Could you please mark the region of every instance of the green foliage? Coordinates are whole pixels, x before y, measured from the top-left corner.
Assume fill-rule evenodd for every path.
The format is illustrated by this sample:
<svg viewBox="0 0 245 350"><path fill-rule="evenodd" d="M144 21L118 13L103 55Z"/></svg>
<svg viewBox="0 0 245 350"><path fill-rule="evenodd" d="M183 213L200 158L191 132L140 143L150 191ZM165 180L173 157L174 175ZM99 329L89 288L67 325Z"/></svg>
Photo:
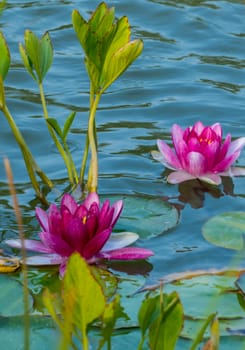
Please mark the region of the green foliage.
<svg viewBox="0 0 245 350"><path fill-rule="evenodd" d="M229 249L240 250L244 249L244 243L245 221L245 212L227 212L213 217L206 222L202 229L203 237L209 242L218 246L224 247Z"/></svg>
<svg viewBox="0 0 245 350"><path fill-rule="evenodd" d="M215 336L214 337L216 341L217 331L217 325L218 321L216 317L215 319L216 314L212 314L207 317L207 318L203 323L200 329L196 335L195 339L194 339L192 344L190 350L195 350L200 343L204 337L206 331L209 325L213 323L214 325L213 329L211 325L211 327L213 336ZM219 337L219 331L218 333L218 339Z"/></svg>
<svg viewBox="0 0 245 350"><path fill-rule="evenodd" d="M8 72L10 64L10 54L8 46L4 36L3 33L0 32L0 75L2 79L3 80L4 80Z"/></svg>
<svg viewBox="0 0 245 350"><path fill-rule="evenodd" d="M45 33L40 40L38 38L31 30L26 30L24 38L25 42L25 48L21 43L19 46L21 56L25 67L30 74L38 83L42 83L43 80L52 63L53 59L53 50L51 40L49 33Z"/></svg>
<svg viewBox="0 0 245 350"><path fill-rule="evenodd" d="M1 15L3 10L4 10L6 4L6 0L2 0L0 3L0 15Z"/></svg>
<svg viewBox="0 0 245 350"><path fill-rule="evenodd" d="M51 294L47 292L44 295L44 304L59 327L62 333L63 333L64 341L68 346L72 341L72 334L74 334L78 331L80 331L82 335L83 350L88 349L87 326L102 315L105 309L106 303L105 297L102 288L93 275L92 271L85 261L78 253L71 256L68 262L63 282L62 295L61 294L62 302L60 306L63 321L59 319L55 310L55 300Z"/></svg>
<svg viewBox="0 0 245 350"><path fill-rule="evenodd" d="M142 340L138 348L142 350L143 343L148 333L149 346L151 350L172 350L174 349L182 328L184 319L183 310L178 295L175 291L170 294L160 294L152 298L146 298L142 304L138 314L139 325L142 333Z"/></svg>
<svg viewBox="0 0 245 350"><path fill-rule="evenodd" d="M74 29L83 48L85 53L85 64L95 93L103 93L133 62L141 53L143 49L143 42L139 40L130 41L130 28L127 17L122 17L116 22L114 16L114 8L108 8L106 4L103 1L97 8L89 20L87 22L76 9L72 14L72 21Z"/></svg>
<svg viewBox="0 0 245 350"><path fill-rule="evenodd" d="M114 298L112 299L110 303L107 303L104 312L102 316L102 329L101 334L102 332L102 337L99 344L98 350L102 349L102 348L106 342L108 343L108 347L110 347L111 343L111 339L114 329L117 320L122 317L127 319L127 315L123 312L123 309L120 303L120 295L116 294Z"/></svg>
<svg viewBox="0 0 245 350"><path fill-rule="evenodd" d="M9 49L6 41L4 36L2 32L0 32L0 109L4 109L3 108L5 104L5 99L4 84L3 82L8 72L10 64L10 59L11 61Z"/></svg>
<svg viewBox="0 0 245 350"><path fill-rule="evenodd" d="M72 112L67 118L65 122L62 130L58 122L55 118L47 118L47 121L52 128L62 141L63 143L67 141L66 140L67 137L76 114L76 112Z"/></svg>

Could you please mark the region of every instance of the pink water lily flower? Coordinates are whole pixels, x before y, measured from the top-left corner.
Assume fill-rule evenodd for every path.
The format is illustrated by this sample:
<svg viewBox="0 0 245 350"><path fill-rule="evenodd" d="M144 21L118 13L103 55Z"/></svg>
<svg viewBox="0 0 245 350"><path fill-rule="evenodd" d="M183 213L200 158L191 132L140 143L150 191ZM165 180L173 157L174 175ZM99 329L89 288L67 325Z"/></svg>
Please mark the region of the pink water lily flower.
<svg viewBox="0 0 245 350"><path fill-rule="evenodd" d="M245 144L245 136L231 142L231 136L229 133L222 143L222 128L218 122L210 126L204 126L199 120L195 125L184 130L179 125L174 124L172 128L172 138L174 149L170 148L163 140L157 140L158 148L160 152L154 151L152 153L153 158L159 161L168 168L174 170L167 178L167 182L174 184L179 183L196 178L209 183L219 185L221 182L221 176L234 176L245 175L245 168L232 167L232 165L238 158L242 149Z"/></svg>
<svg viewBox="0 0 245 350"><path fill-rule="evenodd" d="M123 207L123 203L120 199L111 206L109 200L106 200L101 207L97 193L90 193L83 202L82 204L78 204L71 195L65 194L62 198L59 209L55 204L51 204L47 212L37 206L36 211L36 216L40 223L42 230L39 234L40 240L25 239L25 249L38 252L43 254L35 256L29 256L27 259L27 264L32 265L60 265L60 271L61 277L64 273L68 258L76 251L89 263L94 263L101 259L127 260L136 259L144 259L153 255L152 251L146 249L135 247L126 247L134 242L138 239L138 235L131 232L127 232L112 234L112 230L120 215ZM14 248L21 248L21 242L17 239L11 239L4 242Z"/></svg>

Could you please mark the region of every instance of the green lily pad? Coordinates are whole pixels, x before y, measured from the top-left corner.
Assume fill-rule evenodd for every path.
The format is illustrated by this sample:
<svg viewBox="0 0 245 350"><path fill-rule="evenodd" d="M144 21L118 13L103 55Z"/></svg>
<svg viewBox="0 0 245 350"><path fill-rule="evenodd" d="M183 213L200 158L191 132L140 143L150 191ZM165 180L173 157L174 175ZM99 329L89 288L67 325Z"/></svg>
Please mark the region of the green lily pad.
<svg viewBox="0 0 245 350"><path fill-rule="evenodd" d="M230 249L238 250L242 250L244 247L245 222L245 212L228 212L215 216L206 222L202 229L203 237L209 242L218 246Z"/></svg>
<svg viewBox="0 0 245 350"><path fill-rule="evenodd" d="M46 317L32 316L30 319L30 338L29 336L30 344L30 349L40 350L47 349L58 349L60 339L60 335L51 319ZM0 330L1 348L11 350L23 349L24 339L24 334L23 317L16 317L4 318L0 319Z"/></svg>
<svg viewBox="0 0 245 350"><path fill-rule="evenodd" d="M119 231L128 231L135 232L143 239L154 237L159 235L171 229L177 225L179 220L179 214L176 208L162 199L150 196L130 195L110 195L109 197L112 203L117 200L122 199L124 203L124 208L116 225L115 229Z"/></svg>
<svg viewBox="0 0 245 350"><path fill-rule="evenodd" d="M4 275L0 275L0 316L4 317L17 316L23 315L24 311L23 298L23 289L20 283L16 281L8 276ZM31 295L29 297L29 304L31 310L31 308L33 303Z"/></svg>
<svg viewBox="0 0 245 350"><path fill-rule="evenodd" d="M237 277L235 276L227 276L205 275L172 283L165 286L164 291L168 293L174 290L179 294L181 302L183 303L184 313L188 318L197 319L205 319L209 314L217 312L217 317L224 319L234 319L241 318L244 327L244 321L245 313L239 302L237 295L237 288L235 284Z"/></svg>

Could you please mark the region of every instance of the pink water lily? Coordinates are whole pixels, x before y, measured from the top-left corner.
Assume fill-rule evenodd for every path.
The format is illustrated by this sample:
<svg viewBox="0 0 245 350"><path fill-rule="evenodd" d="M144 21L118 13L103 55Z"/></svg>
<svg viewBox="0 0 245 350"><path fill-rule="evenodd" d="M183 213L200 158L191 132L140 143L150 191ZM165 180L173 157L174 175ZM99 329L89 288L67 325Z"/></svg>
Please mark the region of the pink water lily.
<svg viewBox="0 0 245 350"><path fill-rule="evenodd" d="M222 128L218 122L210 126L204 126L199 120L195 125L184 130L179 125L174 124L172 128L172 138L174 149L170 148L163 140L157 140L159 152L153 150L152 154L153 158L159 161L168 168L174 170L168 177L167 181L174 184L179 183L196 178L209 183L219 185L221 182L221 176L236 176L245 175L245 168L232 167L232 165L238 158L242 149L245 144L245 136L231 142L231 136L229 133L222 143Z"/></svg>
<svg viewBox="0 0 245 350"><path fill-rule="evenodd" d="M60 265L60 274L63 275L65 270L66 264L68 259L74 252L78 252L89 263L94 263L101 259L116 260L144 259L154 254L151 250L135 247L125 247L136 241L138 237L137 233L127 232L112 234L112 230L120 215L123 207L123 203L120 199L111 206L109 200L106 200L101 207L97 193L90 193L82 203L78 204L71 195L65 194L62 198L59 209L55 204L51 204L47 212L40 208L36 208L36 215L43 230L39 233L40 240L25 239L25 249L42 253L41 255L27 257L27 264L32 265ZM4 242L14 248L21 248L21 242L17 239L11 239Z"/></svg>

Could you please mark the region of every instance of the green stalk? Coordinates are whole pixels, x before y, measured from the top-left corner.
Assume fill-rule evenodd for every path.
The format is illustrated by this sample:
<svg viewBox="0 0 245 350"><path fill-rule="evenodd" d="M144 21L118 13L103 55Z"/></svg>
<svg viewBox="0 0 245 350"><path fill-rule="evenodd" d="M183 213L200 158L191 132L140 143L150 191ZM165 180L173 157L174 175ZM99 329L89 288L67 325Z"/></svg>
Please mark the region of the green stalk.
<svg viewBox="0 0 245 350"><path fill-rule="evenodd" d="M97 191L98 179L98 162L97 149L97 145L95 129L95 117L97 108L101 97L101 93L100 93L96 95L92 103L90 111L88 126L88 132L89 142L91 153L91 158L89 170L88 181L88 191L91 192L95 192Z"/></svg>
<svg viewBox="0 0 245 350"><path fill-rule="evenodd" d="M137 350L142 350L143 348L143 347L145 340L145 336L142 335L141 338L140 342L138 346Z"/></svg>
<svg viewBox="0 0 245 350"><path fill-rule="evenodd" d="M86 327L83 327L82 332L82 338L83 350L89 350L89 343L87 334L86 329Z"/></svg>
<svg viewBox="0 0 245 350"><path fill-rule="evenodd" d="M50 179L44 174L35 161L28 147L25 142L23 137L6 105L4 104L2 107L2 111L6 118L8 122L16 140L22 152L23 157L25 162L27 171L33 187L37 195L42 201L43 203L47 204L47 202L40 189L39 184L36 178L35 173L36 172L46 185L47 184L50 188L54 187Z"/></svg>
<svg viewBox="0 0 245 350"><path fill-rule="evenodd" d="M82 162L80 172L79 184L80 182L81 186L84 182L84 178L86 167L88 157L89 147L89 140L88 129L87 131L85 144L85 148L84 150ZM92 83L90 85L90 111L91 111L93 103L94 103L94 91Z"/></svg>
<svg viewBox="0 0 245 350"><path fill-rule="evenodd" d="M13 176L9 160L6 157L4 160L4 164L9 184L10 193L12 197L13 201L13 206L18 226L19 235L21 242L22 265L23 285L23 294L24 316L24 350L30 350L30 330L29 307L29 300L28 281L28 277L26 261L27 256L24 241L25 238L24 235L23 225L21 213L15 189Z"/></svg>
<svg viewBox="0 0 245 350"><path fill-rule="evenodd" d="M76 178L77 180L77 174L76 172L74 163L69 152L67 154L67 150L64 149L62 145L59 141L54 131L47 121L47 126L49 131L52 138L65 163L68 173L69 180L71 184L77 183ZM49 116L48 115L47 107L42 82L38 82L40 94L43 110L45 120L47 120Z"/></svg>

